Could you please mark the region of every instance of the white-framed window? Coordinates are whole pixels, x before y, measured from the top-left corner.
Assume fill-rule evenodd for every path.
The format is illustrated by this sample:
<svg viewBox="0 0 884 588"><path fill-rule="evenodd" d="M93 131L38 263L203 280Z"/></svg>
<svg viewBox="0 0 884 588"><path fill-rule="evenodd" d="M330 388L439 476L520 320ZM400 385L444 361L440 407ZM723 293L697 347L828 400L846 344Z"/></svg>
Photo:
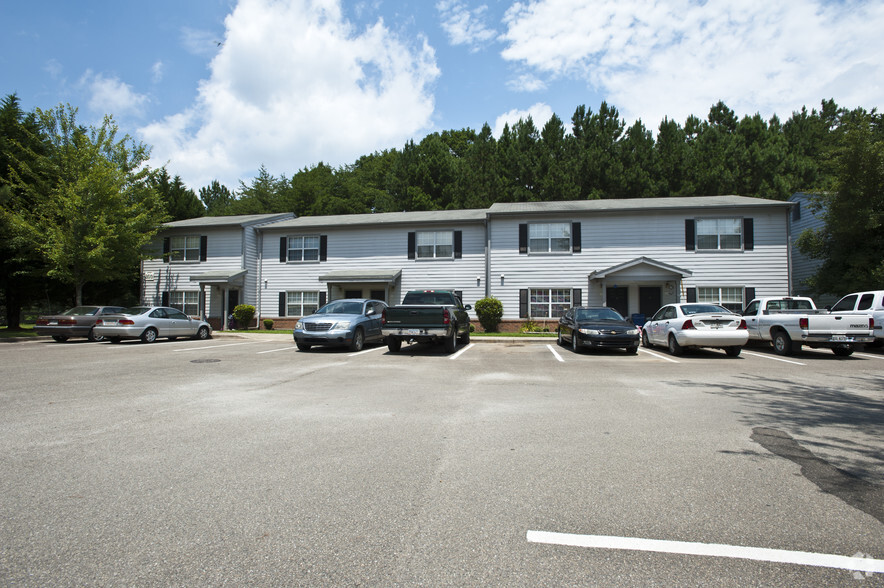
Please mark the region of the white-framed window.
<svg viewBox="0 0 884 588"><path fill-rule="evenodd" d="M555 318L563 316L571 307L571 289L529 289L529 306L528 310L530 318Z"/></svg>
<svg viewBox="0 0 884 588"><path fill-rule="evenodd" d="M696 224L697 239L696 244L698 250L742 250L742 218L715 218L713 219L697 219Z"/></svg>
<svg viewBox="0 0 884 588"><path fill-rule="evenodd" d="M528 225L529 253L571 253L571 223L533 223Z"/></svg>
<svg viewBox="0 0 884 588"><path fill-rule="evenodd" d="M416 233L416 255L417 259L452 259L454 256L454 235L453 231L420 231Z"/></svg>
<svg viewBox="0 0 884 588"><path fill-rule="evenodd" d="M199 316L199 291L171 291L169 299L169 306L177 309L189 316Z"/></svg>
<svg viewBox="0 0 884 588"><path fill-rule="evenodd" d="M302 236L288 237L287 252L287 257L288 261L300 262L301 261L318 261L320 258L320 237L316 235L311 236Z"/></svg>
<svg viewBox="0 0 884 588"><path fill-rule="evenodd" d="M195 236L174 236L170 238L169 245L169 259L172 261L200 261L200 236Z"/></svg>
<svg viewBox="0 0 884 588"><path fill-rule="evenodd" d="M287 304L286 313L287 316L307 316L315 313L318 308L319 296L318 292L290 291L286 293L286 300Z"/></svg>
<svg viewBox="0 0 884 588"><path fill-rule="evenodd" d="M706 303L717 304L726 308L734 312L741 313L744 305L744 289L741 287L697 287L697 301L701 303Z"/></svg>

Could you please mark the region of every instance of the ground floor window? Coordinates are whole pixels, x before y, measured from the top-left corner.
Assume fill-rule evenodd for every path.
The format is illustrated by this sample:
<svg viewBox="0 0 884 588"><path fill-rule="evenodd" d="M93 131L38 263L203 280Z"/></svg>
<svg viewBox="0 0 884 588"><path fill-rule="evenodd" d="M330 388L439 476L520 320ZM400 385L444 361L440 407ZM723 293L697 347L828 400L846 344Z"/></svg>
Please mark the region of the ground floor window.
<svg viewBox="0 0 884 588"><path fill-rule="evenodd" d="M698 302L717 304L726 308L734 312L741 313L744 305L743 287L698 287L697 292Z"/></svg>
<svg viewBox="0 0 884 588"><path fill-rule="evenodd" d="M287 293L287 303L286 316L307 316L315 313L318 308L319 296L319 292L309 292L291 291Z"/></svg>
<svg viewBox="0 0 884 588"><path fill-rule="evenodd" d="M190 316L199 316L200 312L199 305L199 296L200 292L196 291L171 291L169 307L170 306L179 310Z"/></svg>
<svg viewBox="0 0 884 588"><path fill-rule="evenodd" d="M531 289L529 293L529 316L532 318L551 318L563 316L567 310L571 307L571 289Z"/></svg>

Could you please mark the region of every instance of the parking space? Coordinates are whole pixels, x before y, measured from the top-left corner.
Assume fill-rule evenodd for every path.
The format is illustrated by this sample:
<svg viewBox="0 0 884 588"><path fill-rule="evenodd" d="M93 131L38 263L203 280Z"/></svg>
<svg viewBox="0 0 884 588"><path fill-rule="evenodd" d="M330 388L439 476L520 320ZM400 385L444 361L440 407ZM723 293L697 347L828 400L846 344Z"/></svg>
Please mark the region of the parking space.
<svg viewBox="0 0 884 588"><path fill-rule="evenodd" d="M674 357L662 350L573 352L550 341L476 342L449 356L438 346L413 345L391 354L384 345L358 352L318 348L301 353L287 336L220 337L211 340L113 344L36 342L0 345L5 381L0 393L0 532L3 581L16 585L77 584L166 584L725 585L848 585L880 583L884 546L881 480L884 475L884 353L873 349L842 359L823 349L783 358L764 348L746 348L738 358L707 349Z"/></svg>

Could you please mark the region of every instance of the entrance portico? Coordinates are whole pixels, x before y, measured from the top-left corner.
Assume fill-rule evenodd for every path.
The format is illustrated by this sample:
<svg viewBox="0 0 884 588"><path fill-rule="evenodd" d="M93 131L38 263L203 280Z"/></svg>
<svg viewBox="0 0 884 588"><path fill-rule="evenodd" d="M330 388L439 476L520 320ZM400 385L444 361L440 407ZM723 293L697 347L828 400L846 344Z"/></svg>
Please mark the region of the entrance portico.
<svg viewBox="0 0 884 588"><path fill-rule="evenodd" d="M200 287L200 316L203 320L220 319L217 324L213 324L213 328L220 328L224 330L228 329L228 317L233 310L232 301L239 300L239 294L243 288L247 269L213 271L190 277L190 282L198 282ZM210 293L207 301L206 294L207 286Z"/></svg>
<svg viewBox="0 0 884 588"><path fill-rule="evenodd" d="M590 300L601 300L602 305L614 308L627 317L634 314L649 318L664 304L681 301L683 280L691 276L693 272L646 257L641 257L601 270L592 272L589 276Z"/></svg>

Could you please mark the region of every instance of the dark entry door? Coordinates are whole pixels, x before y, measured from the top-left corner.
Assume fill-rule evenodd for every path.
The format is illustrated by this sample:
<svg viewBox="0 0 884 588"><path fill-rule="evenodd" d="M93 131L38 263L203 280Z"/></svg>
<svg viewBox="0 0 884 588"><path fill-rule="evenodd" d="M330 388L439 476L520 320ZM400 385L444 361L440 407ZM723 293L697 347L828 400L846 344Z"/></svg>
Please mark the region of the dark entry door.
<svg viewBox="0 0 884 588"><path fill-rule="evenodd" d="M661 287L640 287L639 292L639 313L645 315L646 319L652 317L661 306Z"/></svg>
<svg viewBox="0 0 884 588"><path fill-rule="evenodd" d="M239 290L229 290L228 293L228 313L232 313L235 307L239 305Z"/></svg>
<svg viewBox="0 0 884 588"><path fill-rule="evenodd" d="M607 306L613 308L625 317L628 317L628 287L608 287L606 290L606 296Z"/></svg>

